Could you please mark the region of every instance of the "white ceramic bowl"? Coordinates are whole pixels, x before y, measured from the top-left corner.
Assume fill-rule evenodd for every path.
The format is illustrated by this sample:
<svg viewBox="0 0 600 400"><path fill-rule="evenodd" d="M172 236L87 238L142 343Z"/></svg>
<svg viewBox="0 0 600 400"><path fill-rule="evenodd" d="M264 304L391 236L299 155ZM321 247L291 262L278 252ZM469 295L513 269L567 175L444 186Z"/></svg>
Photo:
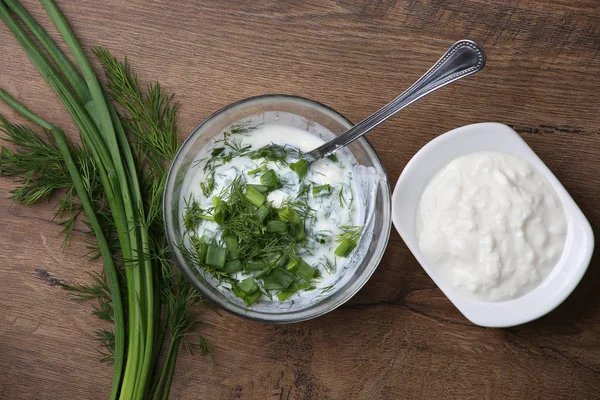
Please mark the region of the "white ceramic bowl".
<svg viewBox="0 0 600 400"><path fill-rule="evenodd" d="M407 164L396 185L392 198L392 220L397 230L419 263L431 278L465 317L475 324L488 327L506 327L525 323L540 317L552 310L567 298L582 278L589 264L594 246L594 238L590 224L570 195L550 170L518 134L508 126L497 123L479 123L458 128L437 137L422 148ZM551 183L562 203L567 222L567 235L563 252L556 266L541 284L530 292L516 299L499 302L489 302L476 300L456 290L447 283L439 279L434 272L427 264L419 248L416 232L416 218L420 199L423 191L435 173L456 157L474 152L485 151L500 151L520 156L526 160Z"/></svg>

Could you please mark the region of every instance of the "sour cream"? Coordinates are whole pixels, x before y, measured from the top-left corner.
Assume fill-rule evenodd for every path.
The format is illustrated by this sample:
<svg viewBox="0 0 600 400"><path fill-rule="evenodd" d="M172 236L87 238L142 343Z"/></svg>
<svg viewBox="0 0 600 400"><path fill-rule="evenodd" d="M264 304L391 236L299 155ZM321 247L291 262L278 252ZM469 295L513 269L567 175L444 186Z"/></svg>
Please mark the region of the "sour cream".
<svg viewBox="0 0 600 400"><path fill-rule="evenodd" d="M521 158L501 152L476 152L454 159L434 176L422 194L417 221L417 233L420 248L427 262L439 278L448 282L456 289L476 299L487 301L503 301L520 297L538 286L551 271L560 257L564 246L566 234L566 221L560 200L548 181Z"/></svg>

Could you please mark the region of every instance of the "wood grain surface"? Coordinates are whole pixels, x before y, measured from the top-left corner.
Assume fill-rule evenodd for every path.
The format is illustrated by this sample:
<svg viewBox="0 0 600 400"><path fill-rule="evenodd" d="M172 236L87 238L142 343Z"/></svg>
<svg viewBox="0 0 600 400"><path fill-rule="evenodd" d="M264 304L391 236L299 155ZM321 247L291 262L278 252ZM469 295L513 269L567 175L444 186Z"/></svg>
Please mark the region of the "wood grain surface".
<svg viewBox="0 0 600 400"><path fill-rule="evenodd" d="M103 45L120 57L127 55L145 82L159 80L181 103L178 123L182 138L210 113L238 99L265 93L295 94L324 102L356 122L404 90L457 39L470 38L480 42L488 52L488 65L482 73L450 86L415 104L368 135L394 183L411 156L431 139L452 128L476 122L497 121L514 127L565 185L599 234L600 218L600 2L592 0L554 0L534 1L494 0L252 1L59 1L85 48ZM422 270L396 232L392 231L385 258L365 287L349 303L316 320L285 326L262 325L225 314L208 313L205 318L213 324L202 331L215 343L215 365L196 355L182 354L177 365L171 399L569 399L600 399L600 258L596 254L582 282L559 308L537 321L509 329L486 329L472 325L459 313ZM76 231L68 248L62 249L60 227L52 223L53 201L31 207L13 206L7 198L14 184L4 178L0 182L0 399L106 399L110 387L111 367L100 363L93 333L100 325L88 305L76 305L55 281L85 282L87 273L101 266L87 260L83 233ZM6 27L0 24L0 85L45 118L64 128L73 139L79 135L55 94L46 86ZM48 27L42 7L36 1L23 2ZM2 103L0 111L14 121L21 121Z"/></svg>

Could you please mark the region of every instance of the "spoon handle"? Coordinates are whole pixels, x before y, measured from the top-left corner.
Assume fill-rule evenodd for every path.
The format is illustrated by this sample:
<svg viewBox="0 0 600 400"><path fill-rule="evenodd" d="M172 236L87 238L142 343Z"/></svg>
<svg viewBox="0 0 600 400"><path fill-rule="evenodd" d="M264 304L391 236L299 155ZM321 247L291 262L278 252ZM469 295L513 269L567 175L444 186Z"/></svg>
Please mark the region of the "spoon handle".
<svg viewBox="0 0 600 400"><path fill-rule="evenodd" d="M410 87L391 102L338 137L305 154L304 158L310 163L330 155L342 147L347 145L360 137L399 111L430 93L450 83L480 71L485 66L486 58L483 48L473 41L467 40L461 40L452 45L442 57L420 78Z"/></svg>

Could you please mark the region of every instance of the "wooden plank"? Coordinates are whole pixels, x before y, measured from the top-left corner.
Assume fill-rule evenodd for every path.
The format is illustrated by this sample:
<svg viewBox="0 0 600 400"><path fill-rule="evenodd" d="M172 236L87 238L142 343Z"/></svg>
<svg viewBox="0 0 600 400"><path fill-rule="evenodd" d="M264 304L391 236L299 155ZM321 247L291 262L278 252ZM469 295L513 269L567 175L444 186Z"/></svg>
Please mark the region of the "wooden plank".
<svg viewBox="0 0 600 400"><path fill-rule="evenodd" d="M451 86L413 106L369 135L394 183L411 156L433 137L458 126L481 121L501 121L517 129L569 190L597 231L600 221L600 99L600 8L597 1L456 0L304 1L128 1L59 2L87 50L94 45L105 46L120 57L127 55L143 81L159 80L182 103L178 122L182 138L210 113L238 99L265 93L289 93L322 101L357 122L406 88L455 40L469 37L482 43L488 52L488 65L482 74ZM212 325L203 332L215 342L215 366L197 356L181 353L171 395L175 399L238 399L559 398L600 398L600 329L599 258L595 256L582 283L561 307L537 321L510 329L482 329L467 322L427 277L394 231L383 261L370 281L347 305L319 319L289 326L262 325L229 315L206 314ZM111 367L100 363L92 332L101 325L88 306L75 304L52 280L82 281L100 265L86 260L85 235L76 231L69 246L62 250L60 228L51 222L53 202L27 207L12 207L8 196L13 184L4 178L0 182L0 399L98 399L108 395ZM35 71L5 26L0 26L0 85L40 114L64 128L72 139L79 135L59 101ZM32 0L23 3L48 26L41 6ZM20 120L1 103L0 111L12 120Z"/></svg>

